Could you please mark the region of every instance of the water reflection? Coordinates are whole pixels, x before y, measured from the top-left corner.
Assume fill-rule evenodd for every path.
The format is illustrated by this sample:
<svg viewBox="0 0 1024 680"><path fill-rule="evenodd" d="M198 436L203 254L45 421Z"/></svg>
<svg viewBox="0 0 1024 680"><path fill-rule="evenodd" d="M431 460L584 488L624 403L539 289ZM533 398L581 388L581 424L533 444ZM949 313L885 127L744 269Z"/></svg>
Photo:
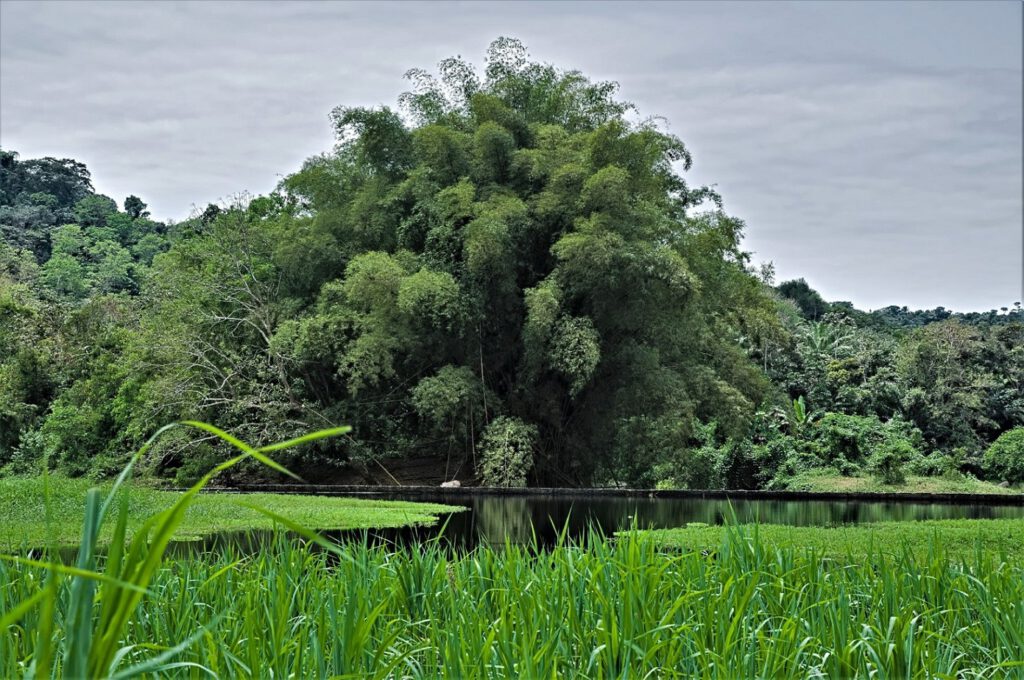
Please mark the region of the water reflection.
<svg viewBox="0 0 1024 680"><path fill-rule="evenodd" d="M887 521L912 521L934 519L984 519L1007 518L1024 519L1024 505L969 504L806 500L735 500L695 498L626 497L571 495L415 495L375 492L339 494L356 497L441 503L466 506L467 510L443 517L439 526L373 530L321 531L323 535L332 540L355 540L400 547L440 539L445 546L470 549L479 545L534 544L543 548L554 545L563 530L572 539L584 538L592 526L607 535L634 526L641 528L670 528L692 523L721 524L734 515L738 521L803 526L830 526ZM238 554L254 554L265 548L269 542L283 539L280 532L269 530L226 531L199 541L173 541L168 547L168 553L179 558L228 549ZM75 559L78 548L68 547L59 551L59 558L69 564Z"/></svg>
<svg viewBox="0 0 1024 680"><path fill-rule="evenodd" d="M573 536L582 536L592 524L609 534L636 524L640 528L670 528L692 523L721 524L734 515L740 521L805 526L831 526L886 521L911 521L931 519L953 519L1024 518L1024 506L962 505L930 503L797 500L736 500L689 498L565 497L539 496L499 496L416 498L388 494L388 498L437 502L469 507L469 511L450 515L443 536L458 543L474 544L530 543L535 533L540 544L551 544L564 527Z"/></svg>

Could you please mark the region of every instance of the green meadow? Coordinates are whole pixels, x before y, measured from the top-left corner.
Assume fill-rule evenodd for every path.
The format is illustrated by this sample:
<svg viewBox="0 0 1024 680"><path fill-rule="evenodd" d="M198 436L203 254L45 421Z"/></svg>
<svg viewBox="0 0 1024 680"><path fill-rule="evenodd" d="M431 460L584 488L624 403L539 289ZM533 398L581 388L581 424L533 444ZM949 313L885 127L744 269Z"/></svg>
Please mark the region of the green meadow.
<svg viewBox="0 0 1024 680"><path fill-rule="evenodd" d="M898 563L909 555L913 560L926 559L934 555L953 561L972 561L979 553L1009 563L1017 562L1024 563L1024 520L1018 519L930 520L906 522L881 522L832 527L762 525L742 525L740 534L746 542L759 542L768 548L810 553L823 560L844 564L879 563ZM682 528L645 531L659 545L690 551L715 551L736 527L725 526L690 525Z"/></svg>
<svg viewBox="0 0 1024 680"><path fill-rule="evenodd" d="M317 496L270 494L218 494L202 494L191 504L174 536L175 540L195 540L225 532L270 529L276 525L272 519L249 506L256 505L312 528L323 530L380 528L434 524L442 514L462 509L444 505ZM59 545L72 546L79 544L84 517L86 494L91 485L87 480L52 476L48 480L38 477L17 477L0 480L0 516L5 519L0 525L0 550L23 546L40 547L52 540ZM172 504L182 494L139 486L120 489L128 504L127 534L131 535L152 515ZM114 527L108 523L101 529L99 543L109 543ZM50 489L48 502L43 488L48 484ZM109 489L109 483L99 488Z"/></svg>

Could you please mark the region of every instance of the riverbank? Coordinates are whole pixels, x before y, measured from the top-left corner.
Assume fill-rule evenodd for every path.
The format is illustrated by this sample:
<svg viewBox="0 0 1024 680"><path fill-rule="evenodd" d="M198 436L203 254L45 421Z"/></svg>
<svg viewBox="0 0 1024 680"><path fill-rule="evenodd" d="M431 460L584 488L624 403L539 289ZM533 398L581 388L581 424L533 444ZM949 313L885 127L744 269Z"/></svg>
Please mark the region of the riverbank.
<svg viewBox="0 0 1024 680"><path fill-rule="evenodd" d="M999 495L1022 495L1022 490L1006 487L966 476L948 477L936 477L908 476L903 484L888 485L873 476L844 476L830 470L814 470L794 475L784 490L796 492L850 494L855 493L910 494L976 494Z"/></svg>
<svg viewBox="0 0 1024 680"><path fill-rule="evenodd" d="M222 532L273 528L273 521L265 515L240 504L257 505L309 528L326 530L384 528L434 524L442 514L464 509L441 504L263 493L240 495L229 494L201 494L187 511L184 522L175 536L175 540L194 540ZM51 540L60 545L76 545L80 539L84 517L84 500L88 489L96 484L87 480L51 476L47 495L42 477L14 477L0 480L0 549L42 545ZM128 532L132 533L146 518L172 505L181 493L133 486L120 492L128 494L129 509ZM101 535L101 541L109 540L113 522L109 522Z"/></svg>

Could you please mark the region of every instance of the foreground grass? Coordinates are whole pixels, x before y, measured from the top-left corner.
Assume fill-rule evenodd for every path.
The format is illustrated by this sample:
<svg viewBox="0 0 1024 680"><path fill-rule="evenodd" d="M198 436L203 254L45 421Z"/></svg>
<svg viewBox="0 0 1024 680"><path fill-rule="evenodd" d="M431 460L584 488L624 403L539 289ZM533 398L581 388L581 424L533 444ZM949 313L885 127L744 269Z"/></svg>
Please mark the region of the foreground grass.
<svg viewBox="0 0 1024 680"><path fill-rule="evenodd" d="M270 529L275 525L268 516L238 503L254 504L311 528L334 529L382 528L435 523L439 514L463 509L443 505L327 497L272 494L203 494L186 510L184 522L175 534L175 540L193 540L221 532L254 529ZM38 547L46 543L48 536L44 498L44 485L42 477L15 477L0 480L0 548L13 549L23 546ZM60 545L77 545L81 537L86 491L93 483L85 480L51 477L49 481L53 539ZM145 519L172 504L181 493L132 486L119 492L129 495L128 534L132 534ZM112 535L113 523L108 523L100 532L101 542L108 542Z"/></svg>
<svg viewBox="0 0 1024 680"><path fill-rule="evenodd" d="M908 476L905 484L893 485L886 485L873 476L843 476L831 470L812 470L794 476L784 490L829 493L872 493L993 494L1010 495L1022 493L1020 489L1004 488L992 483L964 476L955 478Z"/></svg>
<svg viewBox="0 0 1024 680"><path fill-rule="evenodd" d="M118 643L126 650L122 666L142 660L164 646L194 639L160 675L164 677L407 677L411 678L542 677L624 678L629 677L726 678L749 677L1021 677L1024 642L1024 566L988 550L962 552L946 543L905 554L894 569L877 569L863 562L842 566L798 548L775 548L741 528L718 533L712 556L664 549L657 537L632 531L612 541L599 538L538 553L517 546L455 555L433 544L397 553L356 543L345 545L335 554L316 552L281 538L253 557L225 550L200 558L172 560L156 574L141 608ZM49 620L34 612L0 634L0 677L19 677L30 660L34 641L46 620L55 622L54 643L61 646L65 596ZM43 570L20 565L0 567L0 611L44 588Z"/></svg>
<svg viewBox="0 0 1024 680"><path fill-rule="evenodd" d="M858 564L883 560L890 563L902 559L907 551L916 558L926 559L933 550L953 559L971 559L979 551L995 559L1024 563L1024 519L999 519L961 520L931 520L908 522L883 522L833 527L791 526L763 524L743 526L748 540L756 539L771 549L813 551L816 555L845 564ZM725 539L729 529L721 526L690 525L682 528L651 530L644 533L661 545L685 550L714 551Z"/></svg>

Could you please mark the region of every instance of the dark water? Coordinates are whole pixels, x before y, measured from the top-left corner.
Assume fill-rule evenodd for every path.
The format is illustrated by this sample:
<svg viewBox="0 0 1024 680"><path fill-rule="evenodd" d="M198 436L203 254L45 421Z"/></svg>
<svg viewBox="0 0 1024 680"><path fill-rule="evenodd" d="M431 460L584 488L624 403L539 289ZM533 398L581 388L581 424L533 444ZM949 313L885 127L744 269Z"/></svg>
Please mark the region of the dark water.
<svg viewBox="0 0 1024 680"><path fill-rule="evenodd" d="M458 503L468 507L468 511L450 515L443 530L445 538L472 543L530 543L535 535L539 543L547 544L556 540L558 533L565 530L573 537L582 536L591 525L608 534L636 525L641 528L670 528L692 523L721 524L734 515L739 521L792 525L830 526L871 522L966 518L1024 518L1024 506L958 505L891 502L739 500L688 498L575 497L571 498L517 496L481 496ZM437 502L456 503L438 498Z"/></svg>
<svg viewBox="0 0 1024 680"><path fill-rule="evenodd" d="M539 547L554 545L563 531L571 538L582 538L592 526L608 535L635 525L640 528L673 528L690 523L721 524L734 515L738 521L805 526L833 526L884 521L911 521L933 519L955 519L1024 518L1024 506L931 503L891 501L801 500L740 500L732 499L563 496L463 496L439 495L435 497L370 494L351 494L369 498L443 503L465 506L468 510L444 516L438 526L383 530L324 532L329 538L360 538L402 546L440 537L444 543L469 548L480 545L531 544L535 541ZM203 549L227 543L243 550L255 550L271 536L271 531L221 535L203 543Z"/></svg>

